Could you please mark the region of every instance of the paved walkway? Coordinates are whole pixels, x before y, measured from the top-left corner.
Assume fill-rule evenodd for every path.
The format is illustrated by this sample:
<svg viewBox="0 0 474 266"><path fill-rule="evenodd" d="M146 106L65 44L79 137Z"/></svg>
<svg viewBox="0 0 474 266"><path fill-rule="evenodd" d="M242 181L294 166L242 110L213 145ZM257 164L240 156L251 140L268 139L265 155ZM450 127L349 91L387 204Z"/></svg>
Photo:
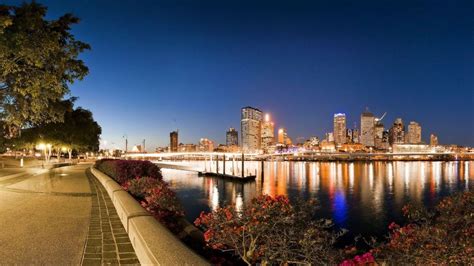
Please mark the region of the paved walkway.
<svg viewBox="0 0 474 266"><path fill-rule="evenodd" d="M39 264L58 265L101 264L134 264L138 262L127 237L108 196L101 185L93 179L87 177L85 171L91 165L77 165L49 170L39 169L32 169L22 170L24 174L4 175L0 169L0 241L0 264Z"/></svg>

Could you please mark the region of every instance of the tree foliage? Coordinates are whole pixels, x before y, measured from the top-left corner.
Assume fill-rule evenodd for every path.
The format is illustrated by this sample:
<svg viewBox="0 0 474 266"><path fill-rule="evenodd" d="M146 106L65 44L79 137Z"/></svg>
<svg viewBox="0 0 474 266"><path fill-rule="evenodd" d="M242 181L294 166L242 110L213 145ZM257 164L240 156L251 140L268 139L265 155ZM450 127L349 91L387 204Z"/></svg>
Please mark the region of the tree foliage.
<svg viewBox="0 0 474 266"><path fill-rule="evenodd" d="M25 3L18 7L14 6L0 5L0 111L10 136L23 127L36 125L51 122L60 122L64 117L64 98L69 92L69 85L76 80L84 78L88 73L88 69L78 55L85 50L90 49L89 45L76 39L70 32L72 25L79 22L78 18L70 14L66 14L55 20L45 20L47 8L35 2Z"/></svg>
<svg viewBox="0 0 474 266"><path fill-rule="evenodd" d="M94 151L98 151L100 140L101 128L93 118L92 113L88 110L79 107L75 109L72 108L72 102L68 101L62 103L64 108L67 110L64 115L63 122L53 122L32 127L24 130L21 136L14 141L17 148L32 148L41 142L49 143L59 149L65 147L70 154L74 149L79 152Z"/></svg>

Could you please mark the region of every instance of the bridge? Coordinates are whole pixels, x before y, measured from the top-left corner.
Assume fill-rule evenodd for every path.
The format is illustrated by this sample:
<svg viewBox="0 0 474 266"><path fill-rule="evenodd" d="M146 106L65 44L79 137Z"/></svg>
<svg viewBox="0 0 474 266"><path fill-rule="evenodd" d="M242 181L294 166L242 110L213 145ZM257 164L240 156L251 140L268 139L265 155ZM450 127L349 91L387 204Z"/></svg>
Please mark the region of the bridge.
<svg viewBox="0 0 474 266"><path fill-rule="evenodd" d="M474 160L474 152L400 152L396 153L390 152L376 152L372 153L364 152L331 152L309 151L302 151L300 152L285 152L270 154L253 153L199 152L181 152L159 153L128 153L123 157L134 159L145 159L153 161L180 161L207 160L211 161L225 158L225 160L248 161L273 160L312 160L316 161L339 160L428 160Z"/></svg>
<svg viewBox="0 0 474 266"><path fill-rule="evenodd" d="M161 153L130 153L123 156L131 159L150 160L162 168L189 171L193 171L203 175L207 175L240 180L244 180L255 179L256 176L262 174L264 170L264 161L441 161L464 160L474 160L474 153L434 152L386 153L346 152L326 152L304 151L302 152L287 152L271 154L247 153L202 152L183 152Z"/></svg>

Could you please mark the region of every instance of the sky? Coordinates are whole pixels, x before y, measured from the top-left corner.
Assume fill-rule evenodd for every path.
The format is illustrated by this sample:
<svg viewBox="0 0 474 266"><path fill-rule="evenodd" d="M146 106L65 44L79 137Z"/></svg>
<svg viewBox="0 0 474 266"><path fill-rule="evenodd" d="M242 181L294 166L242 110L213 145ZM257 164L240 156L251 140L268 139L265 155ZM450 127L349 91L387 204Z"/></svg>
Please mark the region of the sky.
<svg viewBox="0 0 474 266"><path fill-rule="evenodd" d="M71 30L76 38L91 45L93 49L81 55L91 73L86 78L73 84L71 95L80 97L76 104L91 110L102 129L102 148L124 148L124 135L129 139L129 148L145 139L148 152L158 147L169 145L169 132L179 128L179 143L197 143L202 136L225 144L225 132L230 127L240 128L240 108L252 105L270 114L277 127L286 127L291 138L324 137L324 133L332 131L334 113L345 113L350 127L360 124L360 114L368 107L377 117L387 112L383 122L388 129L398 116L406 123L416 121L421 124L423 141L429 142L429 133L438 134L440 143L474 146L474 12L474 1L390 1L386 0L348 1L182 1L163 1L37 0L48 7L48 19L54 19L69 11L82 20ZM5 4L18 4L23 1L0 1Z"/></svg>

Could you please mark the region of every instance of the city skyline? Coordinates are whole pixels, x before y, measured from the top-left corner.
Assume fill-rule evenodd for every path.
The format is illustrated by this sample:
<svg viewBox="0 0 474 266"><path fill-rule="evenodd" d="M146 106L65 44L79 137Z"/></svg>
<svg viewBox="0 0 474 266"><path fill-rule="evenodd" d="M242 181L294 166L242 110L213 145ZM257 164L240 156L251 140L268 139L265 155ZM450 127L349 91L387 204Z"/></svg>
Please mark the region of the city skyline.
<svg viewBox="0 0 474 266"><path fill-rule="evenodd" d="M231 126L226 132L225 143L217 143L210 139L217 151L232 152L240 151L247 152L257 152L265 154L271 154L282 150L293 151L301 148L308 151L320 150L333 152L340 151L386 151L390 152L394 149L409 149L413 152L426 152L427 147L436 148L445 147L458 144L438 143L438 136L434 133L430 133L427 140L422 139L422 126L416 121L405 122L398 116L390 126L385 127L383 120L386 116L386 111L381 117L377 117L366 108L360 115L360 128L355 122L352 128L346 126L346 113L335 113L333 117L333 131L326 132L321 145L319 142L320 136L313 135L307 138L299 138L295 143L291 139L286 128L280 125L276 128L270 114L262 112L258 107L247 106L241 108L241 125L240 132ZM169 146L157 147L155 152L191 152L207 150L202 144L203 137L198 144L191 142L185 143L178 141L177 131L171 131Z"/></svg>
<svg viewBox="0 0 474 266"><path fill-rule="evenodd" d="M168 1L136 3L127 1L117 4L106 1L94 1L94 9L79 2L39 1L49 7L48 17L55 18L65 12L71 12L81 18L81 23L72 29L76 37L91 44L92 50L81 56L90 69L90 75L71 86L73 95L79 96L78 105L90 109L103 129L102 148L125 148L124 134L128 136L129 148L146 140L148 152L168 144L170 131L179 128L181 143L196 143L204 136L218 143L225 143L225 131L230 127L239 128L240 120L237 110L244 106L258 106L262 111L271 113L275 124L286 128L293 139L315 135L321 138L333 128L332 115L344 112L347 116L346 126L352 129L354 122L360 123L358 115L368 106L376 117L387 111L386 128L399 116L406 122L415 121L423 125L422 138L427 143L431 132L438 136L440 143L474 146L473 93L474 82L472 74L474 57L470 15L473 6L469 1L449 2L405 2L399 5L389 5L372 1L350 5L302 1L298 6L280 2L264 2L220 3L212 0L204 4ZM241 22L245 16L247 23Z"/></svg>

